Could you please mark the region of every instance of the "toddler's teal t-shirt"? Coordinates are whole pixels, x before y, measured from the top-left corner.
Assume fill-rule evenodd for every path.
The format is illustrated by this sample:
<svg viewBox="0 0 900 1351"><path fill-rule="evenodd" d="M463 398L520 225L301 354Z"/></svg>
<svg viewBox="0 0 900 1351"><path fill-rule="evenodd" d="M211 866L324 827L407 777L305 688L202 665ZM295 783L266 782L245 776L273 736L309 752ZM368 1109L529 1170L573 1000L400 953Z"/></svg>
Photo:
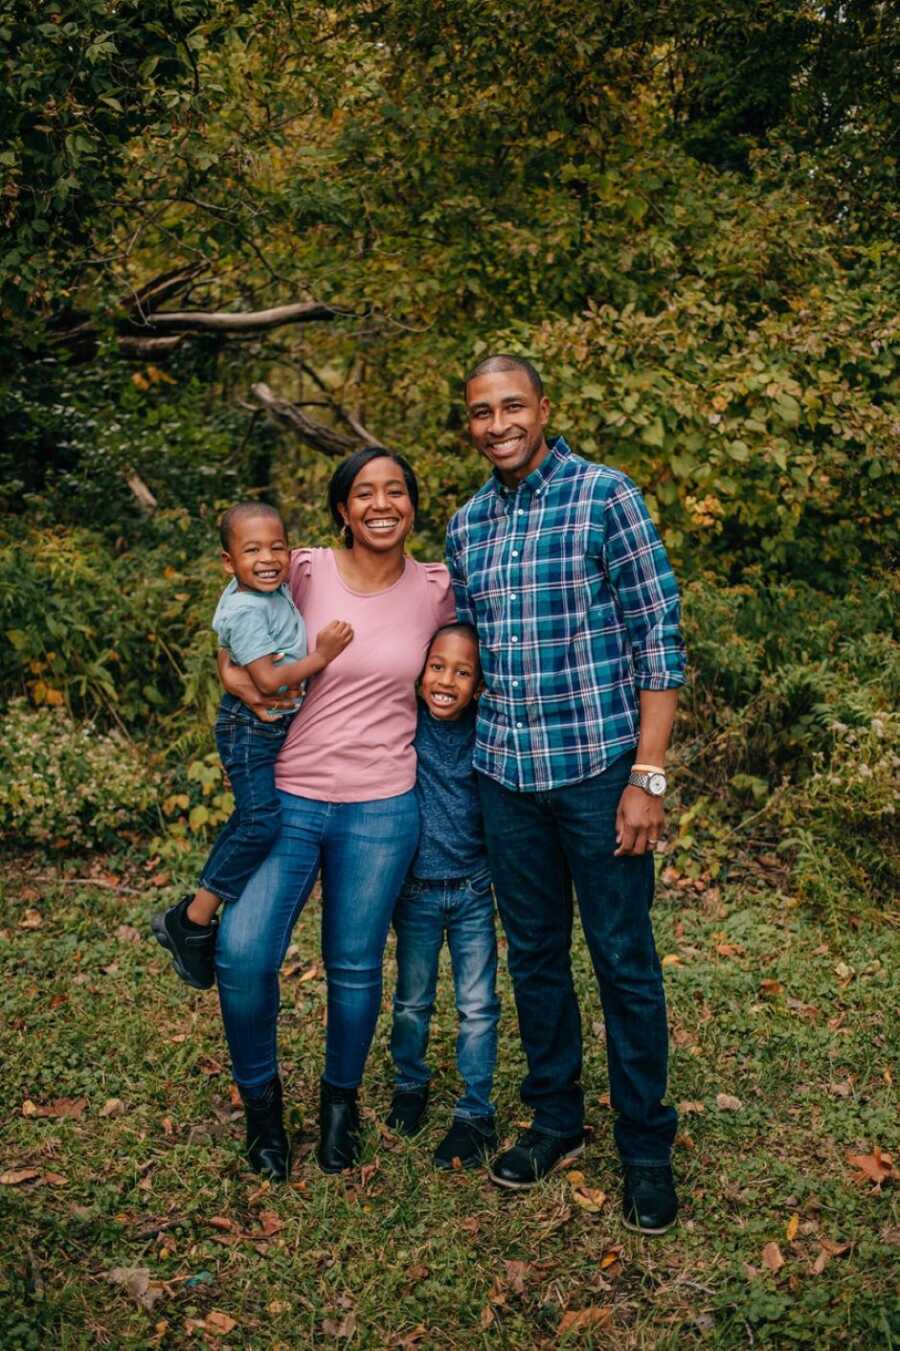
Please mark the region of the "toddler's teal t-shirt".
<svg viewBox="0 0 900 1351"><path fill-rule="evenodd" d="M239 589L236 579L232 579L221 594L212 622L213 629L235 663L244 666L264 656L283 652L285 660L301 660L307 655L308 650L305 624L290 595L287 583L270 593ZM280 715L294 710L272 710ZM296 700L295 707L299 707L302 700Z"/></svg>

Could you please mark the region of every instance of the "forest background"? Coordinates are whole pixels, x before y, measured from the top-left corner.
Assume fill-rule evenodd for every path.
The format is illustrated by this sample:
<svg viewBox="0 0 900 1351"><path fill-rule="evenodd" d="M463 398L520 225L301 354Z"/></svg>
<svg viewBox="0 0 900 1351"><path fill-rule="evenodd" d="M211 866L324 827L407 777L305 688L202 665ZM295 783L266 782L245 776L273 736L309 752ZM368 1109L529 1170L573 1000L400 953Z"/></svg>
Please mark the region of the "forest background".
<svg viewBox="0 0 900 1351"><path fill-rule="evenodd" d="M17 1059L6 1101L25 1104L0 1196L29 1235L26 1257L14 1248L5 1286L22 1345L42 1345L51 1330L130 1343L201 1335L273 1345L306 1317L310 1336L379 1345L530 1345L546 1335L641 1345L779 1337L870 1346L900 1338L879 1274L898 1236L882 1204L891 1194L889 980L895 979L900 663L896 638L898 410L897 10L886 2L658 0L598 7L562 0L521 7L498 0L347 0L343 3L12 1L0 9L5 55L0 90L0 430L0 827L4 848L4 1006ZM298 1304L248 1277L230 1313L180 1286L189 1239L161 1219L165 1257L146 1265L144 1239L116 1261L133 1207L120 1189L50 1202L37 1194L60 1150L96 1181L97 1094L118 1105L103 1120L139 1172L154 1111L171 1155L195 1136L164 1107L181 1092L169 1066L147 1100L148 1063L115 1092L85 1047L184 1020L178 991L156 999L158 960L146 944L126 949L139 1004L84 982L86 953L120 927L142 935L148 913L186 884L229 804L209 735L217 694L209 620L222 581L214 526L220 509L248 493L279 504L297 543L334 543L323 494L337 456L373 440L399 449L413 461L424 491L415 555L440 558L447 516L485 477L464 439L461 375L490 349L526 353L544 374L557 430L582 454L626 470L642 487L682 582L692 676L681 705L660 915L674 1008L690 1051L711 1019L729 1028L701 1086L675 1085L700 1134L723 1064L733 1066L747 1006L792 1022L760 1060L759 1094L773 1090L786 1054L836 1119L794 1122L796 1159L826 1130L841 1229L862 1204L870 1259L829 1286L824 1265L862 1240L821 1230L821 1176L808 1195L784 1159L809 1281L746 1234L713 1281L678 1275L671 1304L647 1299L655 1262L611 1231L584 1230L584 1260L620 1279L573 1310L555 1274L519 1260L504 1218L485 1220L504 1268L471 1286L405 1254L408 1292L365 1314L358 1288L329 1306L319 1267ZM772 1160L760 1121L732 1126L727 1106L706 1147ZM234 1126L223 1098L224 1135L210 1141L209 1173L245 1196ZM789 981L772 969L785 926L804 937ZM104 1268L149 1272L143 1291L111 1295ZM212 1017L207 1072L191 1062L198 1094L223 1070ZM870 1190L845 1201L848 1148ZM257 1253L297 1216L266 1210L277 1229L255 1232ZM160 1319L147 1311L162 1295L185 1307ZM341 1200L358 1222L365 1182ZM587 1224L602 1214L580 1200L568 1213ZM65 1132L36 1137L36 1117ZM849 1029L867 1068L850 1063ZM285 1289L301 1279L284 1257Z"/></svg>

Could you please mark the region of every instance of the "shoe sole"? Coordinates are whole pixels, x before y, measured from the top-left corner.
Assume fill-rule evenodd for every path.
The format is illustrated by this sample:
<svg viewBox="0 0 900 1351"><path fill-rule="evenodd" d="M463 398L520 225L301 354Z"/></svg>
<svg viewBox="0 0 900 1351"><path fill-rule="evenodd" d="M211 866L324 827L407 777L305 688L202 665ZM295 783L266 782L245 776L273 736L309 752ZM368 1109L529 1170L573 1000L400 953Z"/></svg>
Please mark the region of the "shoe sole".
<svg viewBox="0 0 900 1351"><path fill-rule="evenodd" d="M151 929L155 937L160 944L171 956L176 972L183 981L193 988L203 990L210 989L215 984L214 980L206 984L197 981L183 964L165 927L164 920L161 916L154 916L151 921Z"/></svg>
<svg viewBox="0 0 900 1351"><path fill-rule="evenodd" d="M512 1190L526 1190L537 1186L553 1173L563 1168L572 1160L585 1151L585 1145L583 1144L568 1152L553 1164L546 1174L539 1178L522 1182L515 1182L497 1176L492 1169L488 1170L489 1177L495 1184Z"/></svg>
<svg viewBox="0 0 900 1351"><path fill-rule="evenodd" d="M664 1226L652 1228L640 1225L623 1216L622 1221L626 1228L634 1232L654 1236L664 1234L673 1227L677 1222L677 1217Z"/></svg>

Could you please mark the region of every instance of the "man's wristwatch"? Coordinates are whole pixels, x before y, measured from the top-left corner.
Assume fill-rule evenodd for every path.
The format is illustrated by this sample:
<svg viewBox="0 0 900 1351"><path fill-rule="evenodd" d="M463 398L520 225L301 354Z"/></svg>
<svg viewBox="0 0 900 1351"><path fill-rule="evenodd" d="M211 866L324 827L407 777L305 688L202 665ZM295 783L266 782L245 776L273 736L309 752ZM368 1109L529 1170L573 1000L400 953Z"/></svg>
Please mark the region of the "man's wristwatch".
<svg viewBox="0 0 900 1351"><path fill-rule="evenodd" d="M667 787L666 775L662 769L652 766L634 766L628 780L629 785L638 787L653 797L661 798L665 794Z"/></svg>

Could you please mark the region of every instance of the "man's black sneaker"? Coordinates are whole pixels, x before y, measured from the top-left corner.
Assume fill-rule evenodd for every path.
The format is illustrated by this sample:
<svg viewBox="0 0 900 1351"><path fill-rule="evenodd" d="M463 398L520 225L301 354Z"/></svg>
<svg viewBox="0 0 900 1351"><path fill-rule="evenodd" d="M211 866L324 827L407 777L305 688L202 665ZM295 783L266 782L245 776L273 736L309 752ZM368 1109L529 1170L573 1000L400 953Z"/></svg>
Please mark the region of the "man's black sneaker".
<svg viewBox="0 0 900 1351"><path fill-rule="evenodd" d="M502 1186L514 1189L524 1189L535 1185L571 1158L582 1152L584 1147L583 1133L562 1138L548 1134L532 1127L525 1130L519 1137L515 1145L497 1158L489 1170L491 1180Z"/></svg>
<svg viewBox="0 0 900 1351"><path fill-rule="evenodd" d="M468 1170L484 1166L497 1148L498 1140L493 1116L475 1118L464 1118L454 1117L450 1129L433 1154L434 1165L439 1169L447 1170L456 1167Z"/></svg>
<svg viewBox="0 0 900 1351"><path fill-rule="evenodd" d="M427 1085L417 1089L405 1090L395 1090L386 1122L389 1128L404 1136L412 1136L420 1130L423 1123L428 1101L428 1089Z"/></svg>
<svg viewBox="0 0 900 1351"><path fill-rule="evenodd" d="M624 1165L623 1219L629 1229L648 1234L662 1234L676 1222L678 1203L671 1167L667 1165L654 1166Z"/></svg>
<svg viewBox="0 0 900 1351"><path fill-rule="evenodd" d="M185 913L192 899L189 895L168 909L153 916L151 923L152 930L159 943L170 953L178 975L191 986L198 989L209 989L215 982L214 955L217 925L199 926L185 920Z"/></svg>

